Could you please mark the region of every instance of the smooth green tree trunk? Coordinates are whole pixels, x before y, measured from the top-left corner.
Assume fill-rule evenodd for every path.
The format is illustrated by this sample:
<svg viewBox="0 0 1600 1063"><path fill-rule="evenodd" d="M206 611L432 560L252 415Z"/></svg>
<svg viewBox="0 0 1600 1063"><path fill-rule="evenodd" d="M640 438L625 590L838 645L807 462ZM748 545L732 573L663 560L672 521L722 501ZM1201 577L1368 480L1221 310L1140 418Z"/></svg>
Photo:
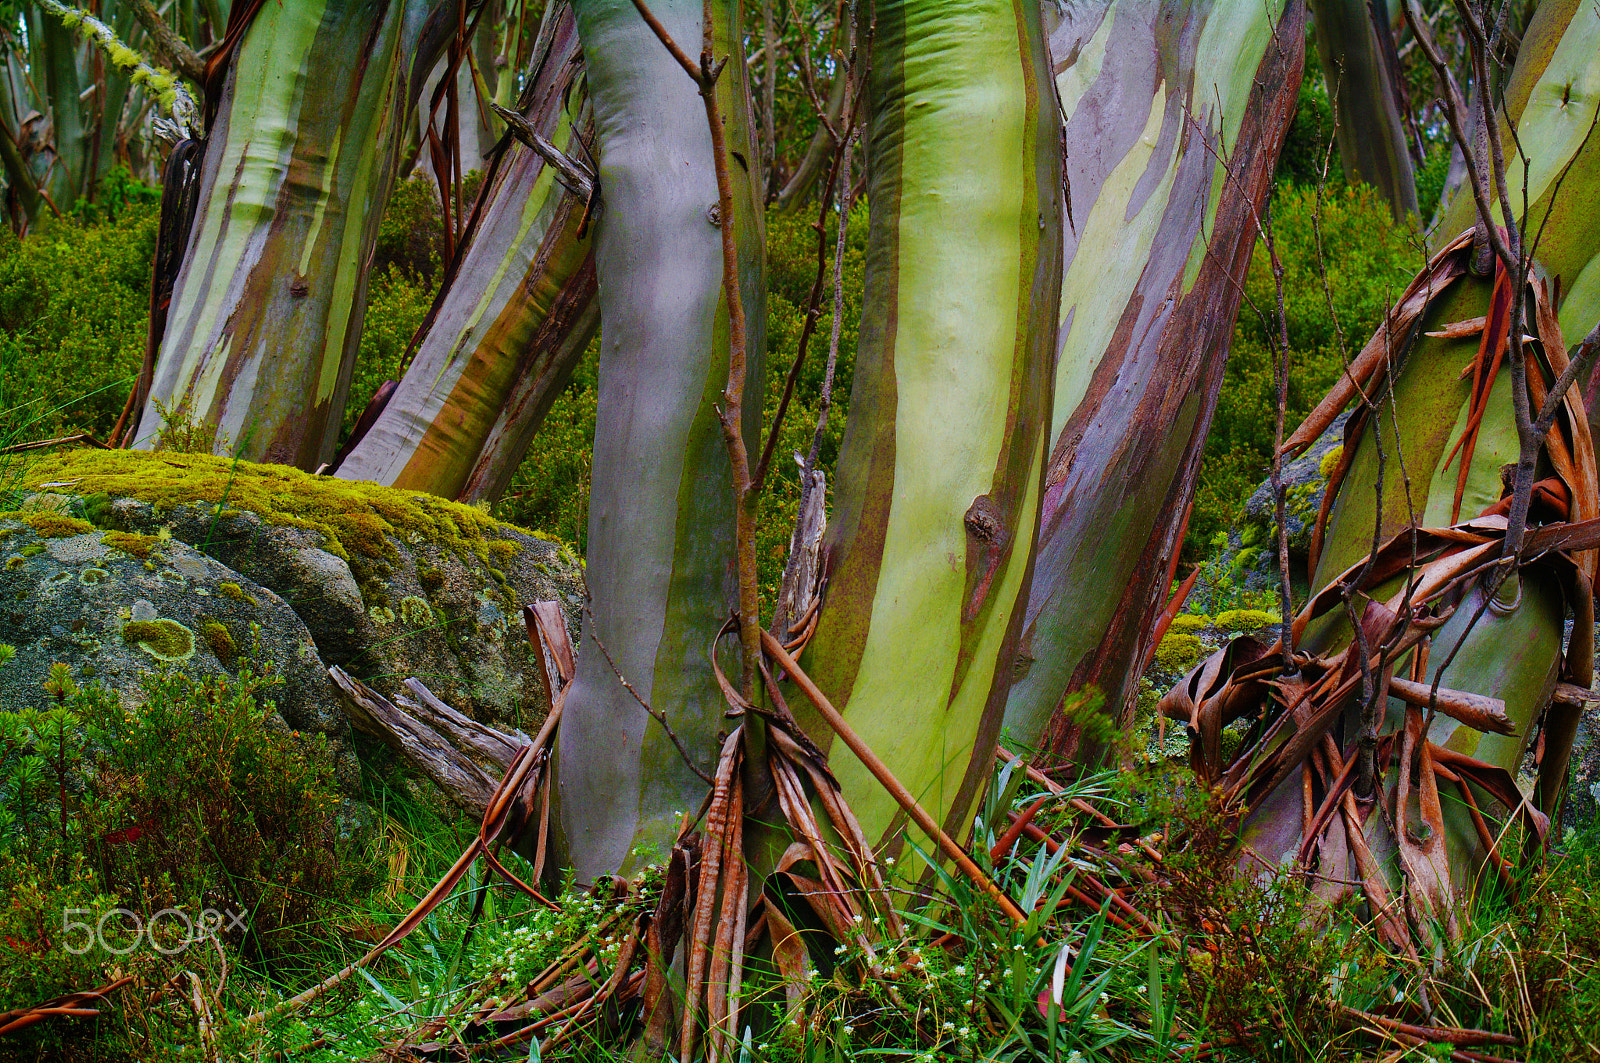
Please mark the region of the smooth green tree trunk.
<svg viewBox="0 0 1600 1063"><path fill-rule="evenodd" d="M430 0L309 0L262 6L233 61L207 142L199 206L160 342L160 354L133 446L152 447L162 432L164 418L204 427L216 452L313 469L332 460L365 311L367 275L381 212L394 180L404 121L417 84L442 40Z"/></svg>
<svg viewBox="0 0 1600 1063"><path fill-rule="evenodd" d="M460 251L418 335L405 373L381 414L338 465L337 475L467 500L494 499L505 489L546 411L567 381L598 325L594 264L586 223L590 216L590 200L566 186L558 172L535 151L507 136L494 154ZM579 142L587 123L576 22L568 4L552 5L525 93L523 116L556 149L579 161L585 153Z"/></svg>
<svg viewBox="0 0 1600 1063"><path fill-rule="evenodd" d="M848 424L838 463L836 504L824 548L827 580L816 633L802 663L847 721L948 833L962 832L972 803L989 774L1027 597L1049 413L1050 373L1061 272L1060 143L1038 5L1026 0L886 0L875 5L867 134L869 227L864 307ZM892 854L905 841L899 806L806 704L790 697L797 719L830 756L830 764L869 838Z"/></svg>

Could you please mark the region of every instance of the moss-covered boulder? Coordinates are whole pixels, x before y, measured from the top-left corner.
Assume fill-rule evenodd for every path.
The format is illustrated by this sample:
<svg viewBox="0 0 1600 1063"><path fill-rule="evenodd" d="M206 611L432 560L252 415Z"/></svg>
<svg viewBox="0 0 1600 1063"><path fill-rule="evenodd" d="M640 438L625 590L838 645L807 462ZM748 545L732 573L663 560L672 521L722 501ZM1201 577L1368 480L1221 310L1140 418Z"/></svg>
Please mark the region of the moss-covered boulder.
<svg viewBox="0 0 1600 1063"><path fill-rule="evenodd" d="M1276 552L1277 532L1274 495L1269 478L1258 485L1245 502L1238 523L1216 536L1189 600L1196 608L1207 613L1221 612L1253 597L1275 595L1281 582ZM1282 468L1290 577L1298 601L1304 598L1309 576L1307 569L1311 533L1329 481L1341 455L1346 412L1307 451Z"/></svg>
<svg viewBox="0 0 1600 1063"><path fill-rule="evenodd" d="M309 629L323 664L339 666L387 694L415 675L448 703L484 722L532 730L549 707L538 664L530 655L520 606L542 599L562 601L575 634L584 591L581 563L561 544L497 521L479 509L425 494L203 455L122 451L73 451L42 459L28 470L32 486L75 493L73 512L114 534L166 536L194 547L287 601Z"/></svg>
<svg viewBox="0 0 1600 1063"><path fill-rule="evenodd" d="M0 515L0 642L13 646L16 655L0 669L0 708L50 708L54 701L44 686L53 663L66 663L80 682L99 680L130 705L143 702L142 676L155 667L179 667L198 677L236 673L241 655L248 654L259 668L274 668L285 681L270 692L283 729L328 736L340 785L354 791L360 774L350 749L350 729L306 626L283 599L181 541L159 536L133 538L106 533L69 514L70 498L45 495L26 500L27 511Z"/></svg>

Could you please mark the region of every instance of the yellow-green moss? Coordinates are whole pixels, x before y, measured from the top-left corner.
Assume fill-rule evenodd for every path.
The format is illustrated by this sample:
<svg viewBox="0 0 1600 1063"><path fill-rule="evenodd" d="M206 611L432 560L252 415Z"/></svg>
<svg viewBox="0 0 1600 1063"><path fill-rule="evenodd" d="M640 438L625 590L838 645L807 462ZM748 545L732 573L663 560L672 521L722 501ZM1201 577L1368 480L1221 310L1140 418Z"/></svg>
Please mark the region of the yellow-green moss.
<svg viewBox="0 0 1600 1063"><path fill-rule="evenodd" d="M442 573L439 569L429 566L420 566L417 571L418 581L427 593L433 593L443 586L445 579Z"/></svg>
<svg viewBox="0 0 1600 1063"><path fill-rule="evenodd" d="M235 601L250 605L256 605L254 599L245 592L239 584L231 582L220 582L217 586L219 591L223 596Z"/></svg>
<svg viewBox="0 0 1600 1063"><path fill-rule="evenodd" d="M19 548L18 553L23 557L31 557L42 553L44 549L41 545L36 543L29 544Z"/></svg>
<svg viewBox="0 0 1600 1063"><path fill-rule="evenodd" d="M1325 480L1330 479L1342 459L1343 445L1342 444L1332 448L1321 460L1318 467L1319 474Z"/></svg>
<svg viewBox="0 0 1600 1063"><path fill-rule="evenodd" d="M205 504L254 513L270 525L301 527L322 533L325 549L350 562L354 556L395 561L398 556L388 537L404 540L412 533L462 556L476 555L486 566L509 556L499 544L498 522L476 508L430 495L326 476L317 477L286 466L251 463L204 455L124 450L102 451L77 450L39 458L30 466L26 477L34 482L74 480L77 493L137 498L164 512L185 504Z"/></svg>
<svg viewBox="0 0 1600 1063"><path fill-rule="evenodd" d="M1171 672L1185 671L1195 663L1200 657L1203 647L1198 637L1192 634L1181 632L1173 632L1169 631L1160 642L1156 654L1156 664L1165 671Z"/></svg>
<svg viewBox="0 0 1600 1063"><path fill-rule="evenodd" d="M194 655L194 633L184 625L173 620L163 618L151 621L131 621L123 626L122 633L125 642L138 645L142 649L161 660L170 661L186 660Z"/></svg>
<svg viewBox="0 0 1600 1063"><path fill-rule="evenodd" d="M34 512L23 515L22 519L40 536L46 538L64 538L86 533L94 530L93 525L81 519L50 512Z"/></svg>
<svg viewBox="0 0 1600 1063"><path fill-rule="evenodd" d="M160 541L160 536L118 531L110 531L101 536L101 542L105 545L141 559L148 559L153 549Z"/></svg>
<svg viewBox="0 0 1600 1063"><path fill-rule="evenodd" d="M432 627L436 622L432 607L425 599L409 594L401 599L399 614L403 622L410 628Z"/></svg>
<svg viewBox="0 0 1600 1063"><path fill-rule="evenodd" d="M225 664L231 664L238 655L237 646L228 628L220 622L212 620L202 624L201 633L218 660Z"/></svg>
<svg viewBox="0 0 1600 1063"><path fill-rule="evenodd" d="M1207 627L1211 620L1204 615L1192 614L1181 614L1174 617L1169 626L1167 631L1178 633L1195 631Z"/></svg>
<svg viewBox="0 0 1600 1063"><path fill-rule="evenodd" d="M1215 619L1216 626L1231 631L1250 632L1272 624L1280 623L1280 617L1276 613L1257 609L1236 609L1220 613Z"/></svg>

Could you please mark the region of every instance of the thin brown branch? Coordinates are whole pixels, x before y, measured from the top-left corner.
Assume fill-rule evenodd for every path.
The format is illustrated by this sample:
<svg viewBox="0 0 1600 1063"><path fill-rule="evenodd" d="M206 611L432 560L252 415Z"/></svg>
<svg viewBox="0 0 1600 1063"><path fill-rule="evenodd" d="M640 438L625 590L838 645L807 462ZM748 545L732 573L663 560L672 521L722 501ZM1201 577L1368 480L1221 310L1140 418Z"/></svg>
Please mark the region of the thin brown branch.
<svg viewBox="0 0 1600 1063"><path fill-rule="evenodd" d="M633 686L619 671L609 651L595 629L598 625L591 610L585 604L584 611L588 618L589 636L600 650L613 674L641 708L662 727L687 766L709 786L713 783L712 776L697 765L663 713L653 708L641 697Z"/></svg>
<svg viewBox="0 0 1600 1063"><path fill-rule="evenodd" d="M823 718L851 751L885 788L917 826L935 842L943 853L955 863L960 870L994 900L1016 924L1025 925L1028 919L1015 904L940 827L876 754L854 731L843 717L788 653L777 639L768 633L761 632L763 647L789 675Z"/></svg>

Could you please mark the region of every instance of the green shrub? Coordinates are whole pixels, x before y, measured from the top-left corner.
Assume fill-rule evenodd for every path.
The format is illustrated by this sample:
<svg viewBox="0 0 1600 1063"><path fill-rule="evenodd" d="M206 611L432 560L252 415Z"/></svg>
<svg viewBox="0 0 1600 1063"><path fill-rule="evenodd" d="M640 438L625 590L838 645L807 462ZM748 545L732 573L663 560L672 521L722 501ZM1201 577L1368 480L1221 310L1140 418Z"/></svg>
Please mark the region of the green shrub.
<svg viewBox="0 0 1600 1063"><path fill-rule="evenodd" d="M407 272L400 264L392 263L380 274L375 271L369 280L369 301L365 315L359 350L341 427L341 442L347 439L357 420L385 381L399 379L404 370L412 339L425 318L437 291L436 283L425 275Z"/></svg>
<svg viewBox="0 0 1600 1063"><path fill-rule="evenodd" d="M265 695L280 680L241 657L236 677L200 679L162 668L143 677L143 705L126 705L99 684L78 685L66 665L55 665L45 689L58 699L51 709L0 713L0 896L0 1011L27 1006L61 993L86 989L110 980L116 967L134 973L171 966L165 957L134 935L128 956L117 955L129 938L121 915L100 927L113 951L83 945L62 921L74 909L92 924L120 907L146 921L166 908L195 920L209 909L226 937L233 924L220 913L238 913L243 929L227 943L251 961L267 963L303 951L329 936L332 917L372 889L378 878L359 832L342 838L326 743L284 731ZM44 1046L62 1035L59 1022L42 1024L23 1036L23 1043ZM179 918L169 915L161 930L184 931ZM180 965L198 961L185 952Z"/></svg>
<svg viewBox="0 0 1600 1063"><path fill-rule="evenodd" d="M1423 262L1408 227L1394 223L1384 200L1369 186L1326 188L1320 203L1315 189L1285 183L1275 190L1271 214L1275 241L1284 273L1284 304L1290 350L1286 436L1302 421L1338 377L1346 358L1353 358L1381 324L1384 314ZM1194 560L1204 556L1212 539L1235 522L1240 507L1270 470L1277 396L1271 338L1276 332L1277 295L1268 253L1258 240L1246 278L1246 299L1237 321L1216 414L1206 444L1184 553Z"/></svg>
<svg viewBox="0 0 1600 1063"><path fill-rule="evenodd" d="M586 553L588 505L598 389L598 359L600 336L595 336L562 393L555 398L504 496L492 507L496 518L541 531L573 545L580 555Z"/></svg>
<svg viewBox="0 0 1600 1063"><path fill-rule="evenodd" d="M84 222L70 216L46 222L24 239L0 231L0 442L43 438L73 430L86 430L103 437L112 428L143 358L147 329L149 279L158 218L158 207L135 197L114 210L106 207L104 221L90 215Z"/></svg>

